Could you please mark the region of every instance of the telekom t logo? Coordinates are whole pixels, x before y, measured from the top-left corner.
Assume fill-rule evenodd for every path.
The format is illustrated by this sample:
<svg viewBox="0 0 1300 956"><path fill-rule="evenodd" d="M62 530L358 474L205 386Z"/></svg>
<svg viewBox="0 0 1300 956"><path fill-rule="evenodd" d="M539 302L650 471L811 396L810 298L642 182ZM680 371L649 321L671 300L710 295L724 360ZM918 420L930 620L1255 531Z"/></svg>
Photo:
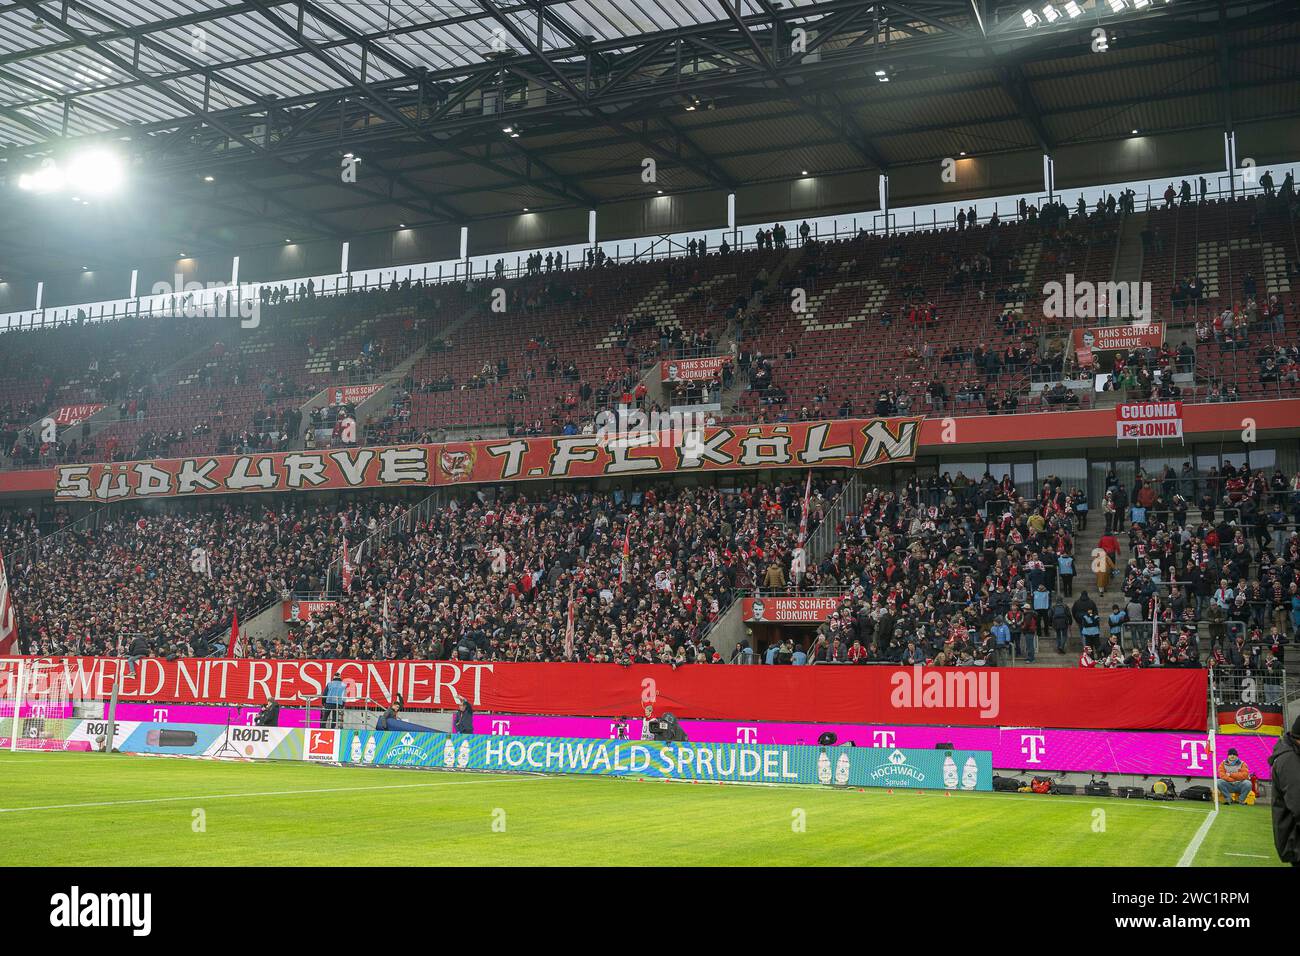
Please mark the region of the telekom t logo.
<svg viewBox="0 0 1300 956"><path fill-rule="evenodd" d="M877 730L872 732L873 742L872 747L894 748L896 745L896 735L894 731L886 730Z"/></svg>
<svg viewBox="0 0 1300 956"><path fill-rule="evenodd" d="M510 735L510 720L491 720L492 735L505 736Z"/></svg>
<svg viewBox="0 0 1300 956"><path fill-rule="evenodd" d="M1040 763L1041 754L1045 751L1045 735L1039 735L1021 734L1021 751L1026 757L1028 763Z"/></svg>
<svg viewBox="0 0 1300 956"><path fill-rule="evenodd" d="M159 723L168 721L168 710L164 708L153 709L153 722L157 722Z"/></svg>
<svg viewBox="0 0 1300 956"><path fill-rule="evenodd" d="M736 739L737 743L753 744L757 742L757 727L743 726L738 726L736 730Z"/></svg>
<svg viewBox="0 0 1300 956"><path fill-rule="evenodd" d="M1180 744L1180 753L1190 770L1199 770L1206 755L1208 744L1206 740L1188 739L1181 739Z"/></svg>

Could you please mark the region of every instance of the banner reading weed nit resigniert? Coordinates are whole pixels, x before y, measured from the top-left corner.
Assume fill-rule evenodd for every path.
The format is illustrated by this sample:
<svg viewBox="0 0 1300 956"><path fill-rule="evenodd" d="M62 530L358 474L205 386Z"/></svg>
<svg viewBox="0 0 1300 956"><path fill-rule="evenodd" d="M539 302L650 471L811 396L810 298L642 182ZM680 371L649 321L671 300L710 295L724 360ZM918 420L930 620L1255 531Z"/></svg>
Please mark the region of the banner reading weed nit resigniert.
<svg viewBox="0 0 1300 956"><path fill-rule="evenodd" d="M339 758L346 763L385 766L423 767L504 772L564 773L719 782L775 783L986 791L992 789L992 761L990 752L968 751L674 742L488 736L432 733L345 731Z"/></svg>

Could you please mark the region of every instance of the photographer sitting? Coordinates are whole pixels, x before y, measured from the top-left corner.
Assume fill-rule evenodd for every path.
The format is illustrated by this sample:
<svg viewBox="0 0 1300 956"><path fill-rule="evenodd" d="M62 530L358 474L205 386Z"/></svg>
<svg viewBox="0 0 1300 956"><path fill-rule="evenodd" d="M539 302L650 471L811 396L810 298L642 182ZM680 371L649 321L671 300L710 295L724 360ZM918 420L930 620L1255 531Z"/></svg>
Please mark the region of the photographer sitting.
<svg viewBox="0 0 1300 956"><path fill-rule="evenodd" d="M261 727L271 727L278 726L278 717L280 709L280 705L273 700L269 700L260 710L255 719L255 725Z"/></svg>

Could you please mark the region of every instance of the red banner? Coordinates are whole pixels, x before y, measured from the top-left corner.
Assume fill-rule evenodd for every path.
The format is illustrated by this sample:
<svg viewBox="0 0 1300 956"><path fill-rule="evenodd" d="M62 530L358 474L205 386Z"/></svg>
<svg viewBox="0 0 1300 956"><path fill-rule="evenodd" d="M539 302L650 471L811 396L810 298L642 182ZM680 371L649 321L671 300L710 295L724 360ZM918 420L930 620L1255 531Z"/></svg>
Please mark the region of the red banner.
<svg viewBox="0 0 1300 956"><path fill-rule="evenodd" d="M401 692L409 708L449 709L455 706L453 690L481 710L506 713L541 713L568 716L624 716L641 713L645 706L689 718L819 722L1153 730L1203 730L1206 722L1207 671L1200 669L1116 670L1069 668L910 668L867 666L692 666L406 661L235 660L231 659L143 660L137 677L126 676L125 661L100 658L60 658L74 698L105 699L120 675L122 699L260 705L270 699L289 704L318 696L335 673L350 685L350 696L385 703ZM16 672L17 659L0 660L1 677Z"/></svg>
<svg viewBox="0 0 1300 956"><path fill-rule="evenodd" d="M430 484L429 446L398 446L394 447L268 453L105 464L67 465L58 467L54 499L61 501L111 501L140 498L279 491L341 490Z"/></svg>
<svg viewBox="0 0 1300 956"><path fill-rule="evenodd" d="M662 382L691 381L707 381L721 375L723 367L731 363L733 358L729 355L698 358L665 360L660 363Z"/></svg>
<svg viewBox="0 0 1300 956"><path fill-rule="evenodd" d="M59 408L53 417L56 424L60 427L68 427L78 424L94 415L106 406L102 404L81 404L66 406Z"/></svg>
<svg viewBox="0 0 1300 956"><path fill-rule="evenodd" d="M921 417L708 428L682 434L679 444L665 444L653 433L644 434L652 443L641 443L623 434L614 442L601 435L509 439L430 445L269 453L119 463L58 466L54 498L60 501L110 501L143 498L250 492L333 490L474 482L645 475L679 472L829 466L866 468L885 463L912 461L916 455L921 427Z"/></svg>
<svg viewBox="0 0 1300 956"><path fill-rule="evenodd" d="M1180 401L1152 401L1135 403L1120 403L1115 406L1116 432L1117 439L1170 438L1182 439L1183 435L1183 407Z"/></svg>
<svg viewBox="0 0 1300 956"><path fill-rule="evenodd" d="M1159 348L1164 342L1165 327L1163 323L1149 322L1148 323L1119 326L1098 326L1073 329L1073 342L1075 350L1087 350L1092 352L1111 351L1127 351L1132 349L1150 347Z"/></svg>
<svg viewBox="0 0 1300 956"><path fill-rule="evenodd" d="M385 386L373 383L371 384L326 387L321 394L328 405L343 405L348 404L359 405L380 391Z"/></svg>
<svg viewBox="0 0 1300 956"><path fill-rule="evenodd" d="M282 603L283 620L290 623L297 622L306 622L316 615L323 613L337 606L338 602L330 600L315 601L311 600L287 600Z"/></svg>
<svg viewBox="0 0 1300 956"><path fill-rule="evenodd" d="M745 622L768 623L817 623L828 620L841 604L843 596L802 597L798 596L759 596L742 599L742 611Z"/></svg>
<svg viewBox="0 0 1300 956"><path fill-rule="evenodd" d="M696 433L686 432L679 446L665 446L655 433L646 432L644 445L622 434L617 442L595 435L450 443L434 447L434 484L568 478L628 477L654 474L766 468L836 467L870 467L880 464L915 460L922 418L893 418L705 428Z"/></svg>

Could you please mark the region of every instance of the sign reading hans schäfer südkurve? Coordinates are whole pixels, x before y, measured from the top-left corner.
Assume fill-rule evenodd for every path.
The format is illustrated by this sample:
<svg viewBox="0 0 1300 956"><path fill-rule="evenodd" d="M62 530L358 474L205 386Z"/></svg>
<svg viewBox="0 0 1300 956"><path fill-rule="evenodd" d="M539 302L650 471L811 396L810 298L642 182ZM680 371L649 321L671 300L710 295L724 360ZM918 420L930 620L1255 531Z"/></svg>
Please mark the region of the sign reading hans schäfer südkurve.
<svg viewBox="0 0 1300 956"><path fill-rule="evenodd" d="M396 731L344 731L339 754L341 761L357 764L513 772L566 773L722 782L806 784L833 784L842 786L974 790L992 790L992 758L988 751L936 750L578 739L419 733Z"/></svg>

